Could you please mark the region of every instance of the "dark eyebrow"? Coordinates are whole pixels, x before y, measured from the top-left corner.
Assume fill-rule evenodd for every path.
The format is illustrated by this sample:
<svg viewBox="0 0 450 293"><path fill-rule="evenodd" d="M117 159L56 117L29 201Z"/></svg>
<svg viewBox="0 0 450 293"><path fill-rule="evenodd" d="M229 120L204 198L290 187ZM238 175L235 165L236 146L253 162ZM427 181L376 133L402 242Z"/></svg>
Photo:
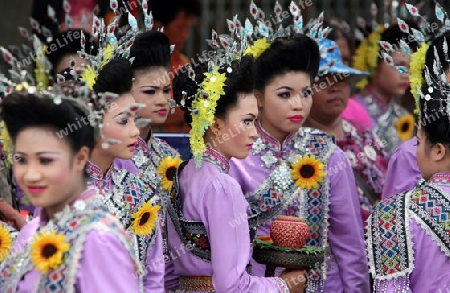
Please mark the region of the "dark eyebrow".
<svg viewBox="0 0 450 293"><path fill-rule="evenodd" d="M54 154L61 154L57 152L53 152L45 151L43 152L37 152L36 155ZM22 152L15 152L15 155L27 156L28 155Z"/></svg>
<svg viewBox="0 0 450 293"><path fill-rule="evenodd" d="M117 114L113 117L113 119L116 118L116 117L124 114L124 112L121 112Z"/></svg>
<svg viewBox="0 0 450 293"><path fill-rule="evenodd" d="M293 89L291 87L287 86L283 86L278 88L275 90L286 89L292 91Z"/></svg>
<svg viewBox="0 0 450 293"><path fill-rule="evenodd" d="M246 113L248 114L244 114L240 116L247 116L248 115L252 117L253 119L257 117L258 116L252 113Z"/></svg>

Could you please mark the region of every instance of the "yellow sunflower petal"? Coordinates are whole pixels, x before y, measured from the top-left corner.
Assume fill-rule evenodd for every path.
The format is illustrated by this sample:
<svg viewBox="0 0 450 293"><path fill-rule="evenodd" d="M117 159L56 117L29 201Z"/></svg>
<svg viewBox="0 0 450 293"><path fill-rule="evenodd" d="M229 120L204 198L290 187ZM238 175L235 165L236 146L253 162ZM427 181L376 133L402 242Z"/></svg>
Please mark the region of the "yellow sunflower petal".
<svg viewBox="0 0 450 293"><path fill-rule="evenodd" d="M291 171L292 179L295 183L295 185L304 189L308 189L317 188L322 181L326 174L323 170L324 166L320 160L313 156L304 155L303 157L299 157L297 162L291 164Z"/></svg>
<svg viewBox="0 0 450 293"><path fill-rule="evenodd" d="M137 212L132 215L133 220L131 224L130 229L137 235L141 236L150 235L156 227L158 218L158 212L162 206L157 205L153 206L150 202L146 202L139 208Z"/></svg>
<svg viewBox="0 0 450 293"><path fill-rule="evenodd" d="M157 169L157 171L160 175L162 177L161 184L164 189L168 191L170 191L171 190L175 174L176 171L181 163L183 162L181 158L177 157L174 158L170 156L166 156L161 162Z"/></svg>
<svg viewBox="0 0 450 293"><path fill-rule="evenodd" d="M0 224L0 263L7 258L12 248L13 241L10 232L4 226Z"/></svg>
<svg viewBox="0 0 450 293"><path fill-rule="evenodd" d="M32 262L36 267L37 270L41 272L46 273L51 269L56 269L63 263L63 259L64 253L68 251L70 247L69 243L65 241L65 236L61 234L58 234L54 231L49 232L45 231L38 234L33 238L33 242L30 244L31 248L31 254Z"/></svg>
<svg viewBox="0 0 450 293"><path fill-rule="evenodd" d="M411 114L407 113L399 118L396 124L396 129L400 139L404 141L411 139L413 135L414 131L414 116Z"/></svg>

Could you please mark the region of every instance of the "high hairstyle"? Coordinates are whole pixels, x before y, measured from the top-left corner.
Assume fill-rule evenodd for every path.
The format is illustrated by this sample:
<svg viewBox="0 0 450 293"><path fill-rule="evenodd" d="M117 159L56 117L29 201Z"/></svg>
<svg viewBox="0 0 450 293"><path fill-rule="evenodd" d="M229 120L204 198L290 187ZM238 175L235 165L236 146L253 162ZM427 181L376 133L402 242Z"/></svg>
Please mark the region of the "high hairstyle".
<svg viewBox="0 0 450 293"><path fill-rule="evenodd" d="M57 34L52 42L47 45L47 53L48 51L47 57L52 65L51 76L55 76L57 72L54 71L57 65L62 59L65 55L72 54L77 54L77 52L81 50L81 32L83 31L86 40L85 49L86 47L86 52L92 55L97 55L98 47L96 43L93 40L91 35L85 31L80 29L70 29L66 31L58 34ZM66 64L67 68L70 64ZM77 67L81 66L77 63ZM74 37L78 35L77 39ZM68 36L69 32L71 36Z"/></svg>
<svg viewBox="0 0 450 293"><path fill-rule="evenodd" d="M88 118L82 110L76 107L68 101L63 99L60 104L55 104L53 100L46 96L39 97L33 94L12 93L4 98L0 105L2 112L2 117L13 142L15 143L18 135L27 128L34 127L50 128L55 131L55 137L58 131L67 129L68 125L76 125L76 131L68 131L61 139L66 140L71 150L75 154L84 146L88 147L91 152L95 145L94 133L94 129L90 126Z"/></svg>
<svg viewBox="0 0 450 293"><path fill-rule="evenodd" d="M450 146L450 119L446 110L449 101L447 96L450 92L450 83L445 84L438 82L441 80L441 76L436 76L434 69L433 71L435 60L441 66L444 73L450 69L450 61L444 50L444 40L450 45L450 29L433 40L430 45L425 55L425 66L434 84L430 85L426 82L422 86L421 92L430 95L430 99L420 98L419 103L421 115L421 127L423 128L426 138L431 144L442 143ZM434 89L430 92L429 90L430 86ZM426 70L422 70L423 74L424 74ZM438 60L435 59L437 54Z"/></svg>
<svg viewBox="0 0 450 293"><path fill-rule="evenodd" d="M436 51L438 56L440 65L441 65L443 70L446 71L450 69L450 61L447 55L446 57L443 49L444 45L444 41L446 41L448 46L450 46L450 29L439 36L432 41L426 53L425 58L425 66L432 69L433 68L433 64L435 60L435 53ZM435 72L432 70L429 71L432 75ZM448 51L447 54L448 56ZM439 77L434 77L437 78Z"/></svg>
<svg viewBox="0 0 450 293"><path fill-rule="evenodd" d="M164 67L170 70L170 43L168 37L164 33L157 31L148 31L138 35L134 41L130 49L130 56L135 58L132 64L133 71L142 70L147 70L153 67Z"/></svg>
<svg viewBox="0 0 450 293"><path fill-rule="evenodd" d="M280 38L275 40L267 50L266 50L256 59L254 69L254 88L262 92L264 92L265 87L277 76L291 71L298 72L303 72L309 75L312 81L317 76L319 68L320 56L318 44L311 38L303 34L297 34L292 38Z"/></svg>
<svg viewBox="0 0 450 293"><path fill-rule="evenodd" d="M227 66L220 68L219 73L226 73L226 80L224 88L225 94L221 96L217 102L217 106L215 110L215 117L225 119L229 110L237 105L239 93L253 93L253 71L252 73L253 62L252 58L248 56L244 56L240 60L236 60L231 63L232 72L230 73L226 70ZM184 112L184 120L190 127L192 122L192 115L190 111L194 99L185 99L184 105L180 104L183 99L183 91L190 97L196 94L205 77L204 73L206 73L208 69L207 63L200 63L192 67L195 73L195 83L189 76L185 66L176 75L173 81L173 94L176 102Z"/></svg>
<svg viewBox="0 0 450 293"><path fill-rule="evenodd" d="M174 20L180 12L185 12L188 16L192 16L199 17L202 12L202 5L200 0L165 0L161 1L149 1L148 5L149 7L149 11L151 11L155 21L157 22L161 22L163 26L166 26Z"/></svg>
<svg viewBox="0 0 450 293"><path fill-rule="evenodd" d="M403 32L400 28L398 24L393 24L381 33L380 37L380 41L384 41L389 43L397 49L400 49L399 43L401 39L402 40L409 45L411 52L415 52L420 44L412 38L412 35ZM410 28L418 29L417 23L410 21L405 21ZM379 53L378 55L377 62L378 65L383 61L383 55ZM380 45L378 44L379 51L381 51Z"/></svg>
<svg viewBox="0 0 450 293"><path fill-rule="evenodd" d="M130 62L126 58L120 57L115 57L108 62L100 71L98 75L95 83L92 89L97 93L102 93L107 92L114 93L119 95L130 92L132 87L133 71L132 71Z"/></svg>
<svg viewBox="0 0 450 293"><path fill-rule="evenodd" d="M442 91L436 87L434 89L431 93L428 90L430 86L425 82L421 91L430 94L431 100L427 100L423 98L420 99L420 108L422 115L420 123L423 131L428 142L432 145L439 143L445 144L450 148L450 119L445 111L448 101L445 93L449 94L449 89Z"/></svg>

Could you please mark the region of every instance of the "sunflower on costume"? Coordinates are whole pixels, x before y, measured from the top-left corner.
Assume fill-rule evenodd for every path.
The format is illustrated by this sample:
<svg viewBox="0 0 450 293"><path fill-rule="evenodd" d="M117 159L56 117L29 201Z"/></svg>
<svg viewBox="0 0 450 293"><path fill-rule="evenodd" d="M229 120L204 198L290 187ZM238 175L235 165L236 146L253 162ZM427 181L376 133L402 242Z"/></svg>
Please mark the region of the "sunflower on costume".
<svg viewBox="0 0 450 293"><path fill-rule="evenodd" d="M156 223L158 218L158 214L157 214L161 207L158 205L154 206L149 202L145 202L139 209L137 212L132 215L133 220L131 224L130 228L136 235L143 236L150 235L156 227Z"/></svg>
<svg viewBox="0 0 450 293"><path fill-rule="evenodd" d="M0 225L0 263L4 260L5 260L11 250L12 246L12 237L9 231L2 225Z"/></svg>
<svg viewBox="0 0 450 293"><path fill-rule="evenodd" d="M37 270L43 273L47 273L51 269L55 269L59 267L63 262L63 256L65 252L69 251L70 244L65 240L65 236L61 234L58 234L54 231L49 232L45 230L44 232L37 234L33 239L32 243L30 244L31 248L31 254L32 262L36 267Z"/></svg>
<svg viewBox="0 0 450 293"><path fill-rule="evenodd" d="M396 126L397 132L401 140L405 141L411 139L413 135L414 129L414 118L412 114L407 113L399 118L396 124Z"/></svg>
<svg viewBox="0 0 450 293"><path fill-rule="evenodd" d="M166 156L161 162L157 169L157 171L161 176L162 177L161 184L164 189L168 191L170 191L171 190L176 171L182 162L183 162L181 158L177 157L174 158L170 156Z"/></svg>
<svg viewBox="0 0 450 293"><path fill-rule="evenodd" d="M324 166L320 160L313 156L304 155L303 157L299 157L296 163L291 164L292 169L291 170L292 179L295 183L296 186L305 189L317 188L320 182L322 182L324 177L325 177Z"/></svg>

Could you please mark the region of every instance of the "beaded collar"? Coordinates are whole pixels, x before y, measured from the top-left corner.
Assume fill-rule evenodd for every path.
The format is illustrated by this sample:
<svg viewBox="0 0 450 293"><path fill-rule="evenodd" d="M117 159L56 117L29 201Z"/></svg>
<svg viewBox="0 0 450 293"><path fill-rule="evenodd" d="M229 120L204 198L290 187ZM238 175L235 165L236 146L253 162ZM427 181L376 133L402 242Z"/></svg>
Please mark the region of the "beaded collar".
<svg viewBox="0 0 450 293"><path fill-rule="evenodd" d="M105 175L103 177L103 171L96 165L90 161L89 160L86 166L87 170L93 179L98 180L109 180L111 177L111 169L113 168L109 168Z"/></svg>
<svg viewBox="0 0 450 293"><path fill-rule="evenodd" d="M228 160L221 154L215 150L210 148L207 148L202 157L202 160L204 160L216 166L223 173L229 173L230 166L229 164L229 160Z"/></svg>
<svg viewBox="0 0 450 293"><path fill-rule="evenodd" d="M429 182L432 183L439 185L441 185L450 186L450 173L435 173L429 180Z"/></svg>
<svg viewBox="0 0 450 293"><path fill-rule="evenodd" d="M282 143L281 143L271 135L264 129L258 120L255 125L259 135L257 139L254 143L252 149L253 153L259 153L265 149L269 148L274 151L284 153L295 139L297 132L290 133Z"/></svg>
<svg viewBox="0 0 450 293"><path fill-rule="evenodd" d="M381 96L372 86L368 85L362 93L363 96L365 101L368 105L368 110L369 114L373 117L377 117L383 114L384 113L388 110L389 105Z"/></svg>

